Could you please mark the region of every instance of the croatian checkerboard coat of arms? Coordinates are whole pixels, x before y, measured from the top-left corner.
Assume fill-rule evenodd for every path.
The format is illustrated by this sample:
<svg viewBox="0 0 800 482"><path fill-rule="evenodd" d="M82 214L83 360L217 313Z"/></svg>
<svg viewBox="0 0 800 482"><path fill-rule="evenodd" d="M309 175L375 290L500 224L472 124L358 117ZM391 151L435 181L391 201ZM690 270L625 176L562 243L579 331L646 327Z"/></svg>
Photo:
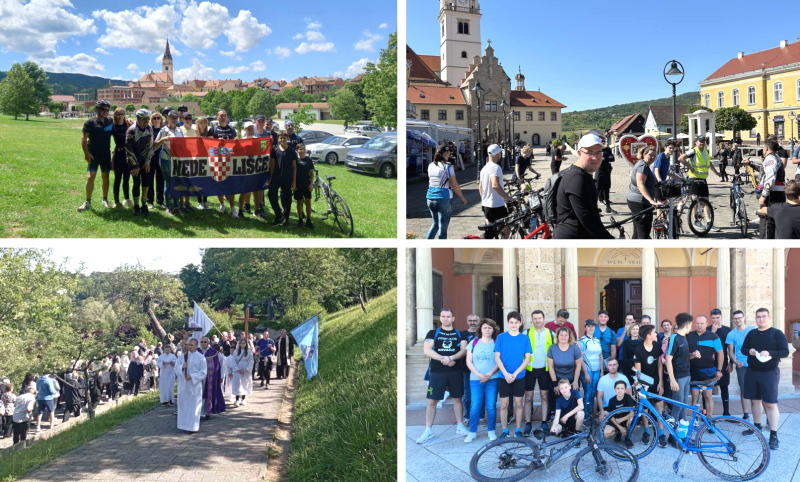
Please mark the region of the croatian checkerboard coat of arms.
<svg viewBox="0 0 800 482"><path fill-rule="evenodd" d="M224 181L230 174L232 170L232 155L233 149L224 147L214 147L209 149L209 166L213 180L220 182Z"/></svg>

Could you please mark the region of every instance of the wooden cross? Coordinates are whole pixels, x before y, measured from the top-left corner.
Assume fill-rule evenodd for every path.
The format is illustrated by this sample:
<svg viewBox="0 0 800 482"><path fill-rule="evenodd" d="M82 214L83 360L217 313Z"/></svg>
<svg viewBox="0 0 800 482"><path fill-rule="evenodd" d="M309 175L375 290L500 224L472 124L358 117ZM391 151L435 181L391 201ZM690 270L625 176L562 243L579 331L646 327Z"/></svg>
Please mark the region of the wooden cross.
<svg viewBox="0 0 800 482"><path fill-rule="evenodd" d="M245 336L246 340L249 335L249 322L252 321L260 321L256 318L251 318L250 315L250 308L248 307L246 308L245 309L245 317L243 318L237 318L238 321L244 321L245 323Z"/></svg>

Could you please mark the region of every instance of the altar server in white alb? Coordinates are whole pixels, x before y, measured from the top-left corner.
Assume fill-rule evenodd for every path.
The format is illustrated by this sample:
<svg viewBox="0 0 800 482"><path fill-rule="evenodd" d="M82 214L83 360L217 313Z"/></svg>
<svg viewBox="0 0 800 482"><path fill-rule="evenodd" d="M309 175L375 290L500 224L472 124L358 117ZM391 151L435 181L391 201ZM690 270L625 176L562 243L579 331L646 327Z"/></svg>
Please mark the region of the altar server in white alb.
<svg viewBox="0 0 800 482"><path fill-rule="evenodd" d="M163 405L174 405L174 387L175 383L177 358L172 352L172 345L165 345L162 355L158 357L157 362L159 373L159 382L160 400Z"/></svg>
<svg viewBox="0 0 800 482"><path fill-rule="evenodd" d="M252 371L254 363L254 359L252 351L246 339L241 339L238 343L237 349L232 352L228 360L229 371L229 376L232 380L232 392L236 397L235 406L246 405L245 397L251 394L253 388Z"/></svg>
<svg viewBox="0 0 800 482"><path fill-rule="evenodd" d="M178 381L178 410L177 429L196 433L199 429L203 400L203 386L207 373L207 364L203 355L197 352L198 344L197 339L190 339L186 344L186 350L178 360L176 370Z"/></svg>
<svg viewBox="0 0 800 482"><path fill-rule="evenodd" d="M222 377L222 384L223 396L227 403L233 403L232 384L233 383L230 368L229 366L231 362L231 356L225 356L223 352L219 349L219 355L221 362L223 376Z"/></svg>

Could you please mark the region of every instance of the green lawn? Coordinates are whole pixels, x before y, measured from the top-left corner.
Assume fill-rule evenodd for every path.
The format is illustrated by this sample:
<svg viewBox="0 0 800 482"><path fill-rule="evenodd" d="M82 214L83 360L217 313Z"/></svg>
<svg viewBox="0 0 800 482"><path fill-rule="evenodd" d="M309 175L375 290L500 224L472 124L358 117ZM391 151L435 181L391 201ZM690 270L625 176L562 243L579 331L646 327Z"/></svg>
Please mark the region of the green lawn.
<svg viewBox="0 0 800 482"><path fill-rule="evenodd" d="M100 180L98 175L91 211L80 213L75 209L84 201L86 165L80 145L81 131L84 120L40 118L14 121L11 116L0 116L0 228L4 237L58 238L115 237L132 238L187 237L211 238L220 237L343 237L333 224L333 220L323 220L314 215L315 229L297 228L295 209L291 228L274 228L269 225L273 218L270 214L265 222L252 217L242 220L218 213L215 199L209 202L214 211L196 211L176 217L169 217L158 207L148 218L133 217L129 209L115 210L102 208ZM343 165L331 166L324 164L319 166L321 174L337 176L333 187L346 199L354 219L354 237L393 238L397 236L397 179L389 180L348 171ZM324 199L314 204L316 212L324 212ZM113 172L108 197L113 203Z"/></svg>
<svg viewBox="0 0 800 482"><path fill-rule="evenodd" d="M397 480L397 290L394 289L367 304L369 313L365 315L358 306L329 315L321 327L319 337L319 373L314 379L308 381L301 362L300 379L295 402L294 430L286 480L323 481L380 481Z"/></svg>

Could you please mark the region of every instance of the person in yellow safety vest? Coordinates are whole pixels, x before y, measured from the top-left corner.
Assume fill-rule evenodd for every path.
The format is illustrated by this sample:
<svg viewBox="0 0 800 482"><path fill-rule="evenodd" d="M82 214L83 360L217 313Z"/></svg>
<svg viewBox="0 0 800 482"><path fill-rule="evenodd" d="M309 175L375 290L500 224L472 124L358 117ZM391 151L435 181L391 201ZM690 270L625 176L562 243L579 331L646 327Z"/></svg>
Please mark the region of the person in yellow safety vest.
<svg viewBox="0 0 800 482"><path fill-rule="evenodd" d="M533 396L537 381L539 385L541 408L542 430L547 432L548 402L548 394L551 389L551 380L548 372L547 355L548 349L553 343L553 334L545 325L545 316L542 310L534 310L531 315L532 321L532 327L528 329L527 334L531 341L532 353L530 362L526 368L527 372L525 378L525 395L523 409L525 414L526 422L523 434L526 438L532 431Z"/></svg>
<svg viewBox="0 0 800 482"><path fill-rule="evenodd" d="M690 188L690 194L703 198L708 199L709 193L707 182L709 168L719 177L722 177L710 160L710 153L705 147L706 139L702 136L695 137L695 147L687 151L678 158L678 161L686 166L689 170L688 176L697 182L693 183ZM704 210L706 225L711 224L711 214L709 205L705 205ZM717 232L721 230L712 224L711 230ZM698 228L702 230L706 227L699 224Z"/></svg>

